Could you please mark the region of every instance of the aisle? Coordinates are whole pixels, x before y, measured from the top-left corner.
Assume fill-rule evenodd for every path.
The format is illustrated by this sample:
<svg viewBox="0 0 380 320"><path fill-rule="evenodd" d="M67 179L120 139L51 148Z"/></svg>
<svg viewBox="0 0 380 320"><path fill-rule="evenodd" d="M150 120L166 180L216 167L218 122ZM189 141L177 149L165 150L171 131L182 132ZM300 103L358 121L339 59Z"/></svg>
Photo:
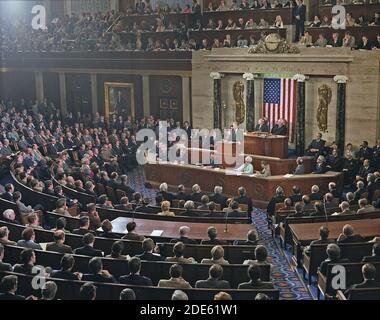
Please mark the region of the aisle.
<svg viewBox="0 0 380 320"><path fill-rule="evenodd" d="M252 220L256 227L263 245L265 245L268 251L273 268L272 279L273 277L274 284L280 291L280 299L285 300L311 300L312 298L304 284L299 277L297 273L293 271L288 261L281 250L277 245L274 239L272 238L271 233L267 226L266 218L266 214L262 211L258 209L254 209L253 219ZM140 167L129 174L129 180L132 188L142 193L144 197L150 198L153 203L155 200L155 192L145 187L144 182L143 170Z"/></svg>

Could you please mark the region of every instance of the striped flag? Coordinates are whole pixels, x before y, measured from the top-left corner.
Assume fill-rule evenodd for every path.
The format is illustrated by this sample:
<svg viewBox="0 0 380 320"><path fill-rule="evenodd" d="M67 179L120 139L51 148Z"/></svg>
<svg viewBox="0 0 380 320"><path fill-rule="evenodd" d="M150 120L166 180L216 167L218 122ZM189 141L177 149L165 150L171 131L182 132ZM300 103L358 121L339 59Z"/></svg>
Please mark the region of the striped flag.
<svg viewBox="0 0 380 320"><path fill-rule="evenodd" d="M294 142L296 118L296 80L285 78L277 79L279 78L268 78L264 80L264 103L263 116L267 118L270 131L276 123L277 120L282 118L287 121L289 140L290 142Z"/></svg>

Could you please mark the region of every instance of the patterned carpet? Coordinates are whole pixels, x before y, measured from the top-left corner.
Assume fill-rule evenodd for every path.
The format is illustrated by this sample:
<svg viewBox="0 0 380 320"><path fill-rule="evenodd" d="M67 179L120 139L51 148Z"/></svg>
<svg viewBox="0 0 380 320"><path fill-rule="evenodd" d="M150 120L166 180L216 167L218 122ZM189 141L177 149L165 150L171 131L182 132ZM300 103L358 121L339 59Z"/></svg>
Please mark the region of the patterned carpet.
<svg viewBox="0 0 380 320"><path fill-rule="evenodd" d="M256 227L263 245L267 247L270 262L273 264L273 270L272 275L275 287L280 290L280 300L311 300L312 298L307 289L304 283L293 269L283 252L278 245L278 243L272 238L271 233L267 226L266 218L266 214L262 211L258 209L254 209L253 222ZM144 176L142 168L139 168L129 173L129 180L132 188L142 193L146 197L150 199L154 202L155 200L155 191L145 188L144 183Z"/></svg>

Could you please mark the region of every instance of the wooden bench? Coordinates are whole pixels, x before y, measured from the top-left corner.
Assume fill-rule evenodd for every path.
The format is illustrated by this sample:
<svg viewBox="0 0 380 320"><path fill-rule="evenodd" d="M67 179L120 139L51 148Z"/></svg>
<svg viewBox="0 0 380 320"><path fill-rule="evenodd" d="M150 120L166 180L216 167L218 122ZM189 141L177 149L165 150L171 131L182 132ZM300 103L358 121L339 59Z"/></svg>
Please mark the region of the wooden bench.
<svg viewBox="0 0 380 320"><path fill-rule="evenodd" d="M122 290L126 288L130 288L134 290L137 300L171 300L171 297L175 289L171 288L163 288L125 285L119 284L94 283L97 288L96 297L97 300L119 300L119 297ZM58 288L56 296L57 299L68 300L75 300L79 299L79 289L86 282L78 281L72 281L57 279L48 279L55 282ZM231 295L234 300L253 300L258 293L262 293L268 295L272 300L279 300L279 289L238 290L228 289L223 289L223 291ZM16 275L18 278L18 289L17 293L26 296L32 295L39 296L40 292L34 290L31 286L33 276L9 272L0 272L0 279L8 275ZM221 291L220 289L197 289L182 289L188 296L190 300L213 300L214 295Z"/></svg>

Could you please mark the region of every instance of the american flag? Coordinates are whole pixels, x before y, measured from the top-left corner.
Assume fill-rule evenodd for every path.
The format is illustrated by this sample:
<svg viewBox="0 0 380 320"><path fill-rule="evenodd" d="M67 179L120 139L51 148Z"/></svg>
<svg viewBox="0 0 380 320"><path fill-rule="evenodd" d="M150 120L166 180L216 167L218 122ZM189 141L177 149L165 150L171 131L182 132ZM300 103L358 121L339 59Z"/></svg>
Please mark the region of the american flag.
<svg viewBox="0 0 380 320"><path fill-rule="evenodd" d="M263 116L267 118L270 131L276 123L277 120L282 118L287 121L289 139L290 143L294 141L295 126L296 120L296 80L285 78L277 79L279 78L264 79L264 103Z"/></svg>

